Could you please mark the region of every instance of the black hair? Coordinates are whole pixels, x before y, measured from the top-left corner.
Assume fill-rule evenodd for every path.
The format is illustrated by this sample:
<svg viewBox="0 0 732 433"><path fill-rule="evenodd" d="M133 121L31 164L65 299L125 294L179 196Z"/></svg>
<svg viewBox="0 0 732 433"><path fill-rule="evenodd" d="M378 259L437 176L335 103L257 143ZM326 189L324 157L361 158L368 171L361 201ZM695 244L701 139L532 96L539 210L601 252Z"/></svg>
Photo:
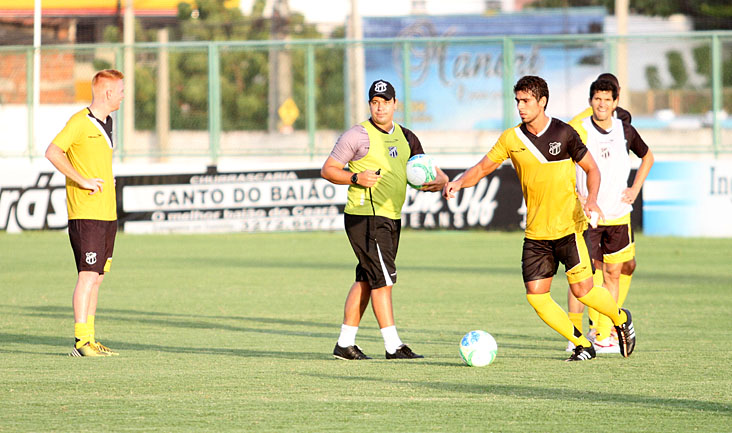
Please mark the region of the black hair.
<svg viewBox="0 0 732 433"><path fill-rule="evenodd" d="M589 96L591 100L597 91L611 91L612 93L613 100L617 100L619 95L619 90L616 84L610 80L604 79L598 79L591 84L590 89Z"/></svg>
<svg viewBox="0 0 732 433"><path fill-rule="evenodd" d="M543 78L536 76L524 76L518 80L513 89L514 94L519 91L524 91L531 94L539 101L542 97L546 97L546 104L544 108L548 107L549 92L547 83Z"/></svg>

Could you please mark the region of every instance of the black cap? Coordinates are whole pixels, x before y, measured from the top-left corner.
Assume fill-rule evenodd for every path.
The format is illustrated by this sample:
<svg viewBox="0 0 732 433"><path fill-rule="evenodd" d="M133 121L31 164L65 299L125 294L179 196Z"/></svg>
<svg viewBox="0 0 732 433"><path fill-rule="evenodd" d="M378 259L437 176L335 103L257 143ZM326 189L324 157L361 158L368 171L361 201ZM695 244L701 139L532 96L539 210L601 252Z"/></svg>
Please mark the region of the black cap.
<svg viewBox="0 0 732 433"><path fill-rule="evenodd" d="M395 90L391 83L384 80L378 80L373 82L369 90L369 102L376 96L381 97L386 100L390 100L395 98Z"/></svg>

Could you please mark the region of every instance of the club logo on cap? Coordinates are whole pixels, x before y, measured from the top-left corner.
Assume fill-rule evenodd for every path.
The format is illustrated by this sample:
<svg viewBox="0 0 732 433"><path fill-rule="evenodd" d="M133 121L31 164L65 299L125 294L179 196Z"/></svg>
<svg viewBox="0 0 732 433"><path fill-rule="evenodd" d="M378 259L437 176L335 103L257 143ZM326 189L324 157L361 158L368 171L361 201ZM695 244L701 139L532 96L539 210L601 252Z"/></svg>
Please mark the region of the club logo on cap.
<svg viewBox="0 0 732 433"><path fill-rule="evenodd" d="M381 93L381 92L385 92L387 89L387 83L383 82L384 81L380 81L375 83L374 88L375 91Z"/></svg>

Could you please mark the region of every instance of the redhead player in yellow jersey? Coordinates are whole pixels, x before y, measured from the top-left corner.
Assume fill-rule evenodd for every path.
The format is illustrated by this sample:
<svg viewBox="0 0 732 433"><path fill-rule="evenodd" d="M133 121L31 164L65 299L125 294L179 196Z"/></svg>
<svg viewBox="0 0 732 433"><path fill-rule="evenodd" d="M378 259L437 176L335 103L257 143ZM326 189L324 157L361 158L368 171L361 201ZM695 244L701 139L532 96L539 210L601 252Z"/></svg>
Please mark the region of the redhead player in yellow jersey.
<svg viewBox="0 0 732 433"><path fill-rule="evenodd" d="M94 324L99 288L104 278L104 273L110 270L117 227L116 194L112 166L113 142L111 113L119 109L124 94L123 73L109 69L96 73L92 80L92 101L90 105L73 115L62 130L47 148L45 156L66 178L67 205L69 222L68 231L75 259L78 275L73 295L73 305L75 325L75 343L70 356L93 357L117 355L118 354L96 340Z"/></svg>
<svg viewBox="0 0 732 433"><path fill-rule="evenodd" d="M482 160L444 187L443 196L448 200L454 197L460 189L474 186L484 177L492 173L507 159L511 159L520 181L527 210L527 221L522 257L522 272L528 301L544 322L575 345L575 351L566 361L584 361L596 357L594 348L581 331L574 326L564 311L550 296L551 282L558 269L559 263L563 263L571 291L582 304L590 306L611 318L622 340L622 355L628 357L635 347L635 335L630 311L619 308L607 289L594 286L592 264L583 235L587 226L586 216L593 212L603 213L596 202L600 181L600 173L594 160L574 130L564 122L548 116L545 112L549 96L548 86L542 78L535 76L525 76L518 81L513 89L522 123L503 132L494 146ZM584 205L580 203L576 191L575 162L586 172L588 195Z"/></svg>

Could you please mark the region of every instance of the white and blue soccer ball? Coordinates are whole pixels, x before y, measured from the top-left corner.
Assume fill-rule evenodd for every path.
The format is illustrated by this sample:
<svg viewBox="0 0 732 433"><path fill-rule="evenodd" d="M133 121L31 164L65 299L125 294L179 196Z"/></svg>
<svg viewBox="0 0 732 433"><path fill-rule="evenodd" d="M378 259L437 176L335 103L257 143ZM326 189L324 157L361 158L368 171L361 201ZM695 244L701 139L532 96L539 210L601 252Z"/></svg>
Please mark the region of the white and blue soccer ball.
<svg viewBox="0 0 732 433"><path fill-rule="evenodd" d="M410 186L416 189L420 189L424 183L430 182L436 179L436 169L434 161L431 157L425 154L418 154L409 158L406 165L406 169L407 181Z"/></svg>
<svg viewBox="0 0 732 433"><path fill-rule="evenodd" d="M481 330L473 330L464 335L460 343L460 355L462 359L468 366L481 367L491 364L494 360L497 354L497 345L496 341L491 334Z"/></svg>

